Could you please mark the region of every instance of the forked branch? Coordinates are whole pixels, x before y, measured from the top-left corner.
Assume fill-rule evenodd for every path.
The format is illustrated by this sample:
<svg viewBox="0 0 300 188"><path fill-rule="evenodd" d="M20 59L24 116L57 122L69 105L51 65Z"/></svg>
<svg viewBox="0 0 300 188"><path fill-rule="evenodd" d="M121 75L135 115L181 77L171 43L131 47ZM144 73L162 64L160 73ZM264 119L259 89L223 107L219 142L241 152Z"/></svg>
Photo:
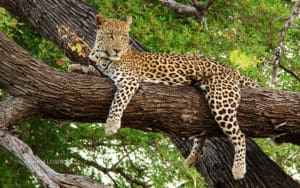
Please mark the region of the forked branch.
<svg viewBox="0 0 300 188"><path fill-rule="evenodd" d="M114 182L115 186L118 186L118 184L115 180L115 177L111 176L110 172L111 173L113 173L118 174L127 180L132 186L149 187L146 182L142 182L126 173L125 170L120 167L116 167L118 166L118 162L111 167L109 168L102 166L95 161L90 161L92 160L85 159L77 153L73 153L75 154L72 154L72 158L73 158L79 161L87 166L91 166L97 169L105 174Z"/></svg>
<svg viewBox="0 0 300 188"><path fill-rule="evenodd" d="M210 7L213 4L214 0L209 0L205 3L201 3L196 0L190 0L191 6L176 2L175 0L158 0L160 3L172 9L176 12L178 13L182 13L194 16L201 22L205 25L206 29L207 27L205 16L207 11Z"/></svg>
<svg viewBox="0 0 300 188"><path fill-rule="evenodd" d="M290 15L285 22L285 23L281 31L278 43L274 51L273 55L271 59L271 62L273 66L272 75L272 79L271 81L274 85L277 80L277 73L278 67L282 68L284 70L299 81L300 81L300 77L294 72L283 66L281 62L280 61L281 56L283 52L283 44L286 34L294 19L299 14L300 0L298 0L293 7L293 8Z"/></svg>

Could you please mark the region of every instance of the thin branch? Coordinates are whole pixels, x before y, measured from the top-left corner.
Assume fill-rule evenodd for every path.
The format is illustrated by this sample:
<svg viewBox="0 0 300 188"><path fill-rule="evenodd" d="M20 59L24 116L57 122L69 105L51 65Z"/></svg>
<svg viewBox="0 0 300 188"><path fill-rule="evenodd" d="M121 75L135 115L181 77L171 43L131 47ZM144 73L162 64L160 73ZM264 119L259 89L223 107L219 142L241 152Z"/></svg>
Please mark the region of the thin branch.
<svg viewBox="0 0 300 188"><path fill-rule="evenodd" d="M117 168L117 167L125 158L129 156L130 153L127 153L124 155L114 164L112 166L110 169L114 169Z"/></svg>
<svg viewBox="0 0 300 188"><path fill-rule="evenodd" d="M64 187L89 187L102 188L107 186L98 184L97 182L88 178L88 177L57 173L43 162L38 156L34 155L30 147L25 143L16 137L1 129L0 130L0 146L10 152L15 156L19 158L19 159L31 172L33 174L40 180L45 187L55 188Z"/></svg>
<svg viewBox="0 0 300 188"><path fill-rule="evenodd" d="M114 184L115 185L117 186L118 184L110 174L108 171L107 175L112 181Z"/></svg>
<svg viewBox="0 0 300 188"><path fill-rule="evenodd" d="M300 78L296 73L289 69L283 66L281 62L279 62L279 67L283 69L284 71L288 73L295 78L300 82Z"/></svg>
<svg viewBox="0 0 300 188"><path fill-rule="evenodd" d="M196 8L194 7L185 5L181 3L179 3L174 0L158 0L160 3L166 6L167 6L172 9L176 12L178 13L182 13L195 16L197 12Z"/></svg>
<svg viewBox="0 0 300 188"><path fill-rule="evenodd" d="M79 154L75 152L71 156L72 158L77 160L84 164L86 166L91 166L95 168L105 174L112 180L115 185L117 185L117 184L113 178L109 173L110 172L109 168L106 168L98 164L97 162L85 159Z"/></svg>
<svg viewBox="0 0 300 188"><path fill-rule="evenodd" d="M111 147L119 147L122 145L120 144L108 143L101 141L94 141L91 143L86 143L80 144L83 146L87 148L95 148L100 146Z"/></svg>
<svg viewBox="0 0 300 188"><path fill-rule="evenodd" d="M290 15L285 22L285 23L281 31L278 44L274 50L271 63L273 64L272 79L271 81L274 85L277 80L277 74L278 66L283 69L294 77L299 81L300 81L299 75L298 77L297 74L290 70L284 67L280 62L280 58L282 54L283 50L283 44L286 34L294 19L298 14L298 10L300 6L300 0L298 0L293 7L292 11Z"/></svg>
<svg viewBox="0 0 300 188"><path fill-rule="evenodd" d="M287 158L284 160L283 165L284 166L290 161L297 157L298 154L299 156L300 152L300 151L297 151L295 152Z"/></svg>
<svg viewBox="0 0 300 188"><path fill-rule="evenodd" d="M178 13L182 13L194 16L202 23L204 24L206 29L207 29L206 14L207 11L210 7L213 4L214 0L209 0L205 3L201 3L196 0L190 0L190 2L192 6L185 5L181 3L179 3L174 0L158 0L160 3L172 9L176 12Z"/></svg>
<svg viewBox="0 0 300 188"><path fill-rule="evenodd" d="M194 6L197 11L197 14L202 17L204 17L206 12L212 4L213 4L214 0L209 0L205 3L201 3L197 1L199 0L190 0L190 3Z"/></svg>
<svg viewBox="0 0 300 188"><path fill-rule="evenodd" d="M135 151L135 150L128 151L127 147L125 146L127 146L124 140L125 140L124 136L120 135L119 134L119 138L121 141L121 145L123 149L126 154L125 154L128 158L128 160L133 169L138 173L136 174L140 175L143 170L137 167L131 158L130 155L131 154L133 153L136 154ZM135 157L136 159L136 156Z"/></svg>
<svg viewBox="0 0 300 188"><path fill-rule="evenodd" d="M83 158L77 153L73 153L72 156L74 159L78 160L86 165L91 166L99 170L111 178L112 181L117 185L117 184L109 173L112 172L112 173L116 173L120 175L124 178L129 182L142 187L149 187L145 183L133 178L134 177L132 177L124 172L124 169L120 168L121 167L116 167L116 165L111 166L113 167L107 168L102 166L97 163L98 162L88 160Z"/></svg>
<svg viewBox="0 0 300 188"><path fill-rule="evenodd" d="M150 186L143 182L138 180L133 179L131 176L131 175L126 174L124 171L124 169L123 169L119 167L119 168L112 169L114 170L114 171L118 173L122 176L128 181L132 184L135 184L140 186L144 188L150 187Z"/></svg>
<svg viewBox="0 0 300 188"><path fill-rule="evenodd" d="M206 13L210 6L213 4L214 0L209 0L205 3L199 3L198 0L190 0L190 3L195 7L197 11L196 12L196 16L199 21L204 24L204 25L207 31L208 28L206 18Z"/></svg>

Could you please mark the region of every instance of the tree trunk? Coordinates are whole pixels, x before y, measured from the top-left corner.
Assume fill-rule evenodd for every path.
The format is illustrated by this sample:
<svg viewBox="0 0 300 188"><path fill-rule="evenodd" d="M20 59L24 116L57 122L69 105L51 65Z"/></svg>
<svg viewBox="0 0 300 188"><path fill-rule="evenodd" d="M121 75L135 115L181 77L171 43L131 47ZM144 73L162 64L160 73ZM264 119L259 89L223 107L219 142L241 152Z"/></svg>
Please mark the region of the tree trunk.
<svg viewBox="0 0 300 188"><path fill-rule="evenodd" d="M233 181L230 169L233 161L232 157L234 153L232 147L229 147L230 144L227 138L223 137L215 137L207 140L203 148L203 154L200 159L195 166L205 179L210 187L219 188L246 188L244 187L259 188L265 187L268 188L298 188L299 184L291 179L282 169L280 169L274 161L268 158L264 153L251 139L247 139L247 154L246 152L247 172L245 179L238 181ZM172 140L180 150L180 151L184 157L187 157L189 153L192 146L191 144L187 144L186 142L179 139Z"/></svg>
<svg viewBox="0 0 300 188"><path fill-rule="evenodd" d="M26 101L26 105L15 105L14 110L7 110L0 116L0 127L7 127L29 115L42 115L48 118L88 122L105 122L114 89L112 82L106 78L61 72L49 67L32 57L1 33L0 38L0 52L2 56L0 60L0 87L14 96L18 96L22 102ZM179 87L168 87L163 85L143 84L126 110L122 122L122 126L151 131L159 131L172 138L173 142L185 157L189 153L191 143L186 138L208 129L214 131L219 134L219 130L212 119L205 100L195 89L187 86ZM242 93L242 101L238 115L240 127L247 135L255 137L277 136L283 141L300 144L300 115L297 111L300 107L300 93L286 92L262 89L245 89ZM234 181L231 174L231 169L233 157L233 149L225 138L210 138L206 143L203 156L196 165L211 187L296 187L300 186L287 175L254 144L249 138L247 144L247 173L245 179L238 181ZM70 26L71 30L84 36L87 43L91 44L95 35L94 16L97 12L80 1L63 0L58 3L54 1L10 0L0 0L0 5L24 20L29 22L62 49L74 60L79 61L77 55L65 48L63 42L58 33L57 26L62 25ZM145 50L139 43L132 40L133 46L140 50ZM0 112L6 109L4 103L8 101L0 102Z"/></svg>

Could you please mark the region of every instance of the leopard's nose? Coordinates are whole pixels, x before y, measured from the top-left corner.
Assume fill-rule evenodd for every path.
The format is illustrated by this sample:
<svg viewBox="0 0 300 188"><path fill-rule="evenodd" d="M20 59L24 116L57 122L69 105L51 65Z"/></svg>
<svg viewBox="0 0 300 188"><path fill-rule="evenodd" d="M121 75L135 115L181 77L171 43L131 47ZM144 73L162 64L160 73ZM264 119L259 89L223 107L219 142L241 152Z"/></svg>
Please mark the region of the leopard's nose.
<svg viewBox="0 0 300 188"><path fill-rule="evenodd" d="M115 53L118 54L120 54L118 53L122 51L119 49L114 49Z"/></svg>

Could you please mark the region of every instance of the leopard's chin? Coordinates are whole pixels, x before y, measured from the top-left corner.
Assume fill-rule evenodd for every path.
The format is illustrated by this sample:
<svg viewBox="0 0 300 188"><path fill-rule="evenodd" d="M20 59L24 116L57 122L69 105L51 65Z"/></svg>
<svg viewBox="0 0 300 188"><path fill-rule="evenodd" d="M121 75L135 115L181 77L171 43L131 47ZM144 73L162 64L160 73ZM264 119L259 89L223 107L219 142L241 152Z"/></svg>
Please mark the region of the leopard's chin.
<svg viewBox="0 0 300 188"><path fill-rule="evenodd" d="M118 56L109 56L108 59L112 61L119 61L121 58Z"/></svg>
<svg viewBox="0 0 300 188"><path fill-rule="evenodd" d="M109 55L108 52L100 52L101 61L102 60L107 60L114 61L118 61L122 58L120 56L116 55Z"/></svg>

